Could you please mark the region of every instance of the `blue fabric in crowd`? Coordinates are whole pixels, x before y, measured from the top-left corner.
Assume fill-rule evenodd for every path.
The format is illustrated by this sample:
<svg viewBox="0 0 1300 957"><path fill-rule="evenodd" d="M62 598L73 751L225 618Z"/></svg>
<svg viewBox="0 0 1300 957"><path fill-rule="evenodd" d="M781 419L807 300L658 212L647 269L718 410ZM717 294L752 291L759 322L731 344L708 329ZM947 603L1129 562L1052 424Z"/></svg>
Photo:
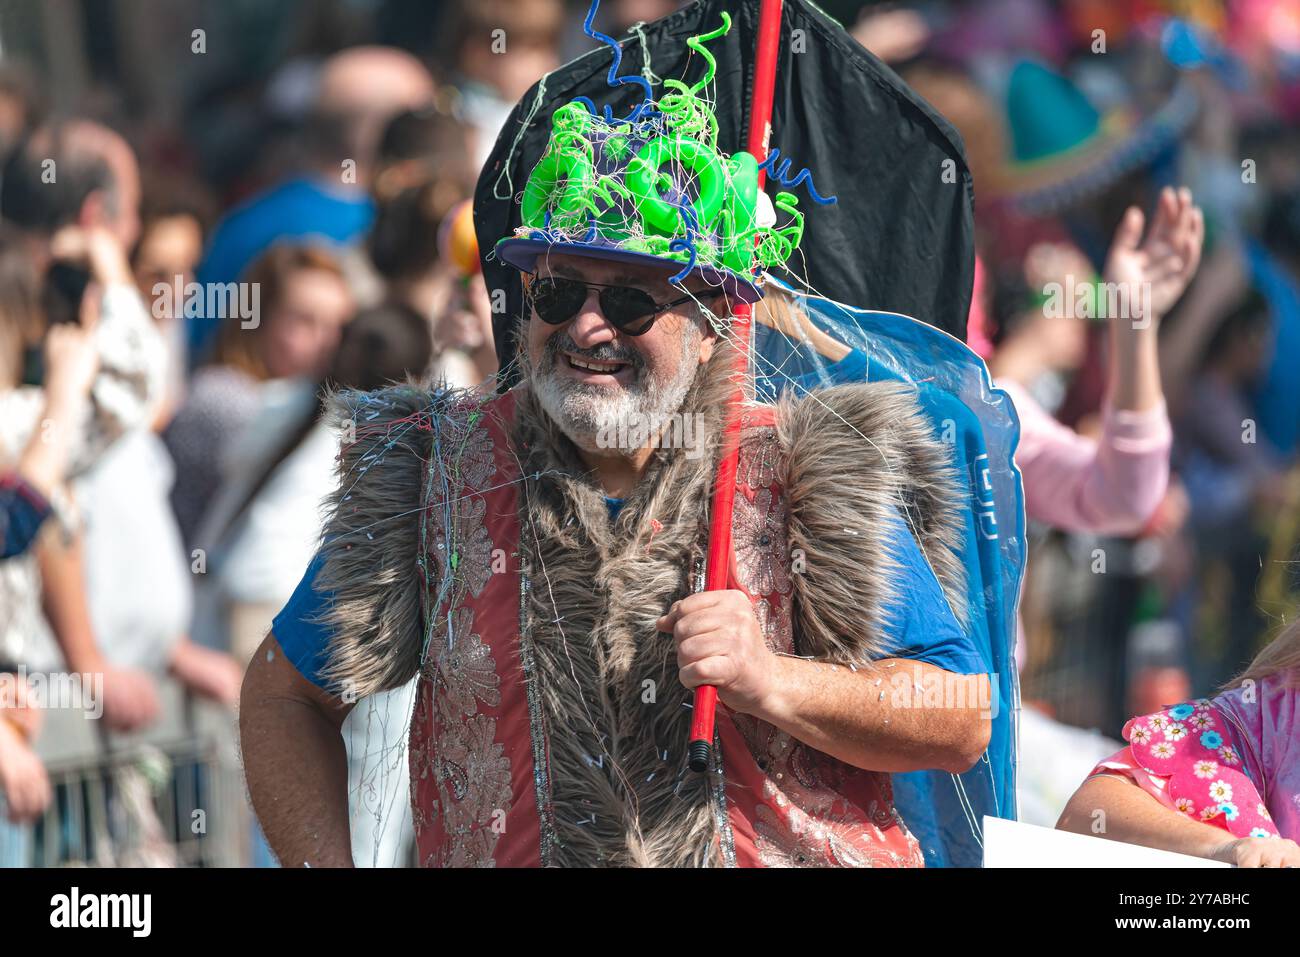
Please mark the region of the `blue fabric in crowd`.
<svg viewBox="0 0 1300 957"><path fill-rule="evenodd" d="M8 476L0 480L0 537L3 543L0 559L14 557L26 551L51 511L51 506L40 494L26 482L15 476Z"/></svg>
<svg viewBox="0 0 1300 957"><path fill-rule="evenodd" d="M330 190L310 179L294 179L277 186L234 209L216 227L198 273L198 282L220 284L239 281L248 267L270 247L286 240L311 241L328 245L348 245L357 241L369 231L375 215L374 203L365 193ZM190 315L188 325L190 356L201 358L220 324L221 317Z"/></svg>
<svg viewBox="0 0 1300 957"><path fill-rule="evenodd" d="M1260 428L1276 449L1284 455L1290 456L1300 444L1300 377L1295 374L1296 357L1300 352L1300 284L1263 248L1253 243L1248 245L1247 251L1255 285L1271 306L1273 314L1273 346L1272 357L1256 397Z"/></svg>

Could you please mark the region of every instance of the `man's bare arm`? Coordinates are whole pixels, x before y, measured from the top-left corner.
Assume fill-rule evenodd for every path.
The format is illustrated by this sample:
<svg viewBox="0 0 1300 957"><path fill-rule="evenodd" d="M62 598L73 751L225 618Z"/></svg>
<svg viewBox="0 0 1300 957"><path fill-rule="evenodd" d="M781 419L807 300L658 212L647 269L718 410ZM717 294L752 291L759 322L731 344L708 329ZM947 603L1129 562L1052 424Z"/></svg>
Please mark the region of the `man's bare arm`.
<svg viewBox="0 0 1300 957"><path fill-rule="evenodd" d="M748 596L737 589L696 593L678 600L656 624L661 631L672 633L677 652L679 679L689 689L704 684L716 686L720 701L734 711L750 714L775 725L809 746L859 768L887 772L941 769L959 773L969 769L983 754L991 733L991 689L987 675L960 675L911 659L885 659L859 668L776 654L768 646Z"/></svg>
<svg viewBox="0 0 1300 957"><path fill-rule="evenodd" d="M353 867L349 826L347 757L340 727L353 706L323 691L305 679L283 653L273 634L268 634L251 661L241 689L240 730L245 772L252 801L268 843L284 866Z"/></svg>
<svg viewBox="0 0 1300 957"><path fill-rule="evenodd" d="M70 542L63 542L58 534L47 529L35 545L35 554L41 577L43 610L69 671L84 673L98 673L105 670L106 664L96 642L88 604L84 573L84 541L79 531Z"/></svg>
<svg viewBox="0 0 1300 957"><path fill-rule="evenodd" d="M982 675L957 675L925 663L901 659L879 661L870 669L851 670L847 667L792 657L780 657L773 690L752 713L819 751L861 768L898 773L930 769L965 772L979 759L988 743L991 726L988 676Z"/></svg>

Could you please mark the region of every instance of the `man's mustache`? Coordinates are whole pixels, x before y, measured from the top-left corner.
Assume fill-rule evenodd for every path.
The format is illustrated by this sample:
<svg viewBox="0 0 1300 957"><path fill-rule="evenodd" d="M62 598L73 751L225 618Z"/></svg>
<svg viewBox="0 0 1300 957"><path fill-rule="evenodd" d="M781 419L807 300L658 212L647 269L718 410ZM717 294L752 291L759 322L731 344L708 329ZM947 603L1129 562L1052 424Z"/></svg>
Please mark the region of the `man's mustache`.
<svg viewBox="0 0 1300 957"><path fill-rule="evenodd" d="M597 362L626 362L639 374L644 366L644 357L634 349L626 347L620 347L610 342L587 348L578 347L567 332L562 331L554 334L547 341L544 348L545 368L552 368L558 360L561 350Z"/></svg>

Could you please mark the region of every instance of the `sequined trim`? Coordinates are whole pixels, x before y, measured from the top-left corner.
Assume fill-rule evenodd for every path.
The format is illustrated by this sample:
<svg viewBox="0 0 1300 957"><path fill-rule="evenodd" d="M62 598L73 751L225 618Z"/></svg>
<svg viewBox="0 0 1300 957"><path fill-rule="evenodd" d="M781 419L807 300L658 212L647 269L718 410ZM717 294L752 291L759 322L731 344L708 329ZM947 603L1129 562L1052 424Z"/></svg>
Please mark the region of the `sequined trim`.
<svg viewBox="0 0 1300 957"><path fill-rule="evenodd" d="M747 441L744 456L738 467L738 476L740 483L753 489L765 488L775 483L784 485L784 461L777 432L775 428L761 428Z"/></svg>
<svg viewBox="0 0 1300 957"><path fill-rule="evenodd" d="M736 868L736 858L734 840L726 794L726 782L720 733L715 729L712 757L713 766L710 771L713 778L712 787L713 806L715 822L719 835L723 866L729 868Z"/></svg>
<svg viewBox="0 0 1300 957"><path fill-rule="evenodd" d="M428 621L422 665L422 698L417 713L422 721L413 747L412 781L432 779L439 797L431 808L412 808L422 830L438 817L445 840L436 842L428 864L453 867L494 866L495 850L513 802L510 761L504 743L497 741L497 719L479 710L479 703L494 709L501 704L500 679L491 649L475 631L471 596L478 596L490 576L492 542L484 521L486 502L465 494L489 485L494 471L492 437L481 423L481 410L463 409L465 416L442 416L426 485L427 511L422 530L421 566L426 578L426 606L434 611ZM429 573L436 571L436 593ZM429 567L431 553L437 569Z"/></svg>
<svg viewBox="0 0 1300 957"><path fill-rule="evenodd" d="M539 820L540 838L539 853L542 867L554 866L554 850L556 842L554 811L550 789L550 774L540 693L537 677L532 637L527 627L526 615L527 601L531 583L521 547L520 570L519 647L527 699L534 771L534 788ZM521 528L521 546L523 533Z"/></svg>
<svg viewBox="0 0 1300 957"><path fill-rule="evenodd" d="M711 787L711 802L715 825L719 836L723 866L730 868L736 867L734 839L726 793L726 781L720 734L715 726L710 773L712 778ZM693 590L698 593L705 588L705 563L701 560L697 560L693 575Z"/></svg>
<svg viewBox="0 0 1300 957"><path fill-rule="evenodd" d="M747 591L755 597L775 592L786 596L791 591L792 585L785 547L787 531L786 502L770 488L760 488L751 499L738 488L734 500L734 545L738 577Z"/></svg>

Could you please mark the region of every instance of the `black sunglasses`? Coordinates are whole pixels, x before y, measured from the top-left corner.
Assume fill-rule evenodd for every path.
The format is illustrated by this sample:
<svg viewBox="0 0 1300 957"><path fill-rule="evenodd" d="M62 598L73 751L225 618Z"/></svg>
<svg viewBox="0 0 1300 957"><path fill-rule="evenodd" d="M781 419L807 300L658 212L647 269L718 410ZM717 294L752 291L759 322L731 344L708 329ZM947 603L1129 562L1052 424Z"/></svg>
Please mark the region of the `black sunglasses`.
<svg viewBox="0 0 1300 957"><path fill-rule="evenodd" d="M646 291L635 287L603 284L562 277L542 277L532 274L528 289L534 309L541 320L551 325L560 325L574 318L587 300L589 289L600 289L598 297L603 314L620 332L633 337L642 335L649 330L662 312L688 302L713 298L721 294L722 290L707 290L660 304Z"/></svg>

